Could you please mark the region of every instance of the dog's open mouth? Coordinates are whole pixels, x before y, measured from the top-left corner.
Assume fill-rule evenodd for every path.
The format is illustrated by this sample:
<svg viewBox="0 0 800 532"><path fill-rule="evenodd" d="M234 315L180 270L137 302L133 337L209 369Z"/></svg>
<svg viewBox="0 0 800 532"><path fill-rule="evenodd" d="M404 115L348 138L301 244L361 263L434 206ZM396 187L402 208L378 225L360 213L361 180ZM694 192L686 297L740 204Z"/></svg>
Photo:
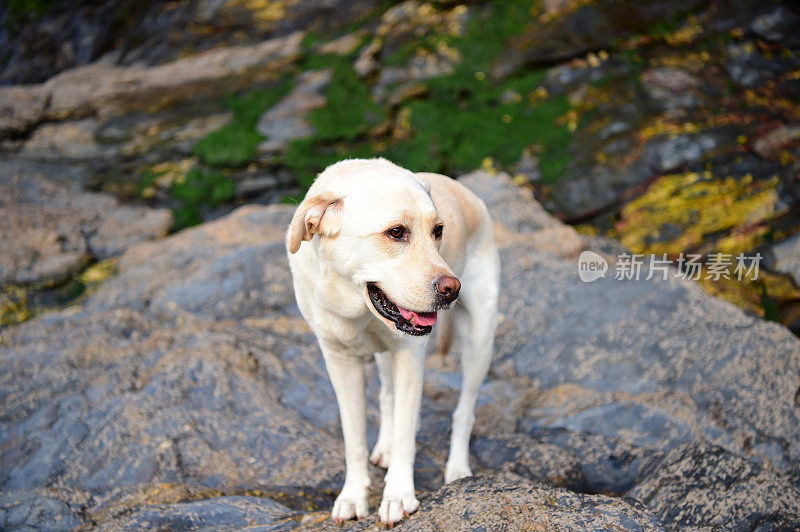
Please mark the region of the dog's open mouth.
<svg viewBox="0 0 800 532"><path fill-rule="evenodd" d="M367 288L370 299L373 305L380 315L394 323L398 330L407 334L418 336L429 334L432 330L437 318L437 312L417 312L406 309L392 302L384 292L374 283L368 283Z"/></svg>

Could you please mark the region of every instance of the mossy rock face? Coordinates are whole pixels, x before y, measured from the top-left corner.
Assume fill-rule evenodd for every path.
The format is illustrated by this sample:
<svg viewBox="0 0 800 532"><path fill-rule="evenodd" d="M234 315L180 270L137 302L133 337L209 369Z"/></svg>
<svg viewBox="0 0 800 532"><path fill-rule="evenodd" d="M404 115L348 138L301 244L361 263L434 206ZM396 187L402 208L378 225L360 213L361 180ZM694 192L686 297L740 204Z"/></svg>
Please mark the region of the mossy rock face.
<svg viewBox="0 0 800 532"><path fill-rule="evenodd" d="M0 167L0 197L4 198L0 212L0 327L19 323L44 310L63 307L73 303L114 273L114 259L135 244L166 235L174 219L167 209L154 209L140 205L124 205L108 194L82 191L64 179L66 172L58 165L38 165L23 161L2 160Z"/></svg>
<svg viewBox="0 0 800 532"><path fill-rule="evenodd" d="M374 102L374 93L349 63L334 59L334 75L326 94L328 103L308 116L316 132L310 138L294 141L287 152L286 161L305 187L327 165L346 156L384 156L410 169L455 173L477 167L486 156L491 157L504 165L510 165L518 160L525 148L534 145L542 151L542 173L547 180L556 180L565 166L565 148L570 140L566 125L558 120L570 109L564 96L541 97L540 86L545 72L537 71L499 82L488 79L486 72L495 56L502 52L505 40L521 30L531 7L525 2L498 3L490 2L473 10L462 30L443 29L434 24L427 41L388 52L387 60L398 65L413 64L432 42L451 50L452 72L416 81L416 87L396 102L397 108L388 111ZM425 14L439 20L435 12Z"/></svg>
<svg viewBox="0 0 800 532"><path fill-rule="evenodd" d="M764 318L780 321L788 325L796 324L800 307L800 291L790 278L764 269L767 263L758 251L772 238L773 230L770 224L785 215L786 209L779 200L777 176L763 180L754 180L749 174L741 177L716 176L710 171L663 176L652 183L642 195L625 205L621 212L619 221L609 235L618 239L634 253L661 257L664 253L674 261L687 253L702 257L703 267L696 277L706 290ZM737 257L756 257L758 252L759 266L753 271L738 270ZM708 265L713 257L725 263L716 267ZM717 270L724 273L714 274L712 270Z"/></svg>
<svg viewBox="0 0 800 532"><path fill-rule="evenodd" d="M193 151L201 161L211 166L222 167L237 167L253 162L258 144L264 140L264 136L259 134L256 130L256 125L261 115L283 97L291 87L291 80L284 79L274 85L237 96L231 96L226 99L225 103L232 113L232 118L230 122L221 128L207 135L194 146Z"/></svg>
<svg viewBox="0 0 800 532"><path fill-rule="evenodd" d="M716 176L710 171L663 176L654 181L643 194L623 207L614 233L626 247L637 253L666 253L673 257L687 250L716 249L721 253L734 254L753 249L762 242L766 229L763 224L781 213L777 191L778 177L757 182L749 175L738 178L727 176ZM717 243L713 246L709 240L712 235Z"/></svg>
<svg viewBox="0 0 800 532"><path fill-rule="evenodd" d="M595 1L541 2L530 0L375 4L367 1L325 3L235 0L180 8L147 4L97 16L129 21L171 13L168 44L155 51L151 43L125 42L115 63L98 62L36 86L0 88L11 113L0 113L0 134L14 137L10 145L25 157L91 166L90 188L172 209L175 231L214 218L244 201L298 200L322 168L343 158L383 156L411 169L456 174L482 166L515 173L515 183L533 188L547 209L570 222L594 226L593 231L605 234L614 226L631 249L665 253L752 250L796 233L797 220L778 231L774 219L800 196L795 177L800 159L797 142L798 89L797 17L783 7L757 5L704 7L698 0L628 2ZM279 111L305 88L315 101L291 116L296 134L280 136ZM667 205L657 209L650 198L677 176L706 171L716 176L707 183L674 183ZM69 9L41 10L50 0L16 0L10 10L31 12L47 26ZM719 178L727 175L740 182L748 173L753 176L752 190ZM77 18L98 13L99 7L85 5ZM702 187L709 204L695 206ZM754 209L753 219L739 219L746 209ZM760 216L772 201L776 212ZM776 174L779 183L762 186ZM113 25L123 36L131 29ZM107 1L111 12L121 4ZM274 127L258 127L262 119Z"/></svg>
<svg viewBox="0 0 800 532"><path fill-rule="evenodd" d="M79 3L55 0L12 0L4 3L5 16L0 21L9 35L0 54L0 82L23 84L42 82L66 69L96 61L104 54L112 50L119 64L158 65L214 48L256 44L294 28L311 29L325 36L351 30L378 16L386 5L372 0L333 0L322 3L303 1L228 0L221 2L200 1L195 3L131 2L127 0L110 0L102 2Z"/></svg>

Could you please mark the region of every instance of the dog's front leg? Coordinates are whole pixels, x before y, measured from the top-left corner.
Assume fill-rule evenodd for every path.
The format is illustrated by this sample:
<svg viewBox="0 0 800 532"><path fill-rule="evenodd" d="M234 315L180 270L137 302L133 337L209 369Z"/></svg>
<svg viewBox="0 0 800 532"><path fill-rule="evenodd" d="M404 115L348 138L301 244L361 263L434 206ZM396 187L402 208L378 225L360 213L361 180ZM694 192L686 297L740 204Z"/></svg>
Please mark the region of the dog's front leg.
<svg viewBox="0 0 800 532"><path fill-rule="evenodd" d="M394 424L390 464L385 478L386 483L379 511L380 520L386 525L392 525L417 510L419 503L415 496L413 473L416 446L415 441L422 391L424 359L424 348L404 347L392 353L395 398L393 419Z"/></svg>
<svg viewBox="0 0 800 532"><path fill-rule="evenodd" d="M346 474L344 485L332 509L331 517L339 524L354 517L358 519L368 516L368 488L370 484L366 432L364 360L361 356L349 354L346 350L328 347L323 345L322 349L326 365L338 402L345 447Z"/></svg>

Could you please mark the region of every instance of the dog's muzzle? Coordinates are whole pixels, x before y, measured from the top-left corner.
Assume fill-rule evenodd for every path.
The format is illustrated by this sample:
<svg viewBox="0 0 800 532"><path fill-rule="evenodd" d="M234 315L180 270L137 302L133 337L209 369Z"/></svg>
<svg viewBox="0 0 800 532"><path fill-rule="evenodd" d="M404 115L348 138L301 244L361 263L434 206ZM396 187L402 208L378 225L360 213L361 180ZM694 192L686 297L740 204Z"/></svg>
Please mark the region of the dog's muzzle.
<svg viewBox="0 0 800 532"><path fill-rule="evenodd" d="M396 304L378 287L376 283L368 283L367 288L370 300L379 314L390 321L394 323L397 330L410 335L419 336L430 334L432 327L438 317L436 311L430 312L419 312L406 309Z"/></svg>

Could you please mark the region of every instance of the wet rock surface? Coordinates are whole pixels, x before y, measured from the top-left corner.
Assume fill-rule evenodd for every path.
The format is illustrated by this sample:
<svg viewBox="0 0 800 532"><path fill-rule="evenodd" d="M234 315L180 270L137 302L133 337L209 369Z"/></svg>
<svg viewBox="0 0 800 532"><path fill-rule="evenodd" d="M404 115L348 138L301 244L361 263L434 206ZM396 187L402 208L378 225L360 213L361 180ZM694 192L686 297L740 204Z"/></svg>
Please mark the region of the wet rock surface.
<svg viewBox="0 0 800 532"><path fill-rule="evenodd" d="M416 530L494 528L539 523L544 527L594 527L639 530L715 525L744 529L759 523L767 528L800 526L800 512L788 503L800 484L799 412L793 397L800 382L800 341L781 326L750 317L687 281L577 281L576 256L585 246L602 251L604 243L586 237L579 248L563 247L562 226L504 175L476 172L461 179L485 198L496 221L504 269L496 358L480 397L472 453L477 477L441 487L449 424L459 384L457 357L428 357L416 470L421 510L399 527ZM79 525L104 529L233 527L254 526L277 530L338 528L325 517L343 480L342 445L335 402L315 341L295 306L282 238L294 208L290 206L247 206L219 219L154 242L134 244L119 258L117 272L79 305L48 313L3 331L0 349L0 487L0 525L8 529L38 523L66 529ZM377 436L377 377L373 362L368 363L370 440ZM373 467L372 510L379 504L383 472ZM377 528L375 512L365 521L345 525L353 529Z"/></svg>

